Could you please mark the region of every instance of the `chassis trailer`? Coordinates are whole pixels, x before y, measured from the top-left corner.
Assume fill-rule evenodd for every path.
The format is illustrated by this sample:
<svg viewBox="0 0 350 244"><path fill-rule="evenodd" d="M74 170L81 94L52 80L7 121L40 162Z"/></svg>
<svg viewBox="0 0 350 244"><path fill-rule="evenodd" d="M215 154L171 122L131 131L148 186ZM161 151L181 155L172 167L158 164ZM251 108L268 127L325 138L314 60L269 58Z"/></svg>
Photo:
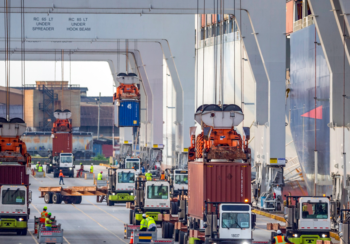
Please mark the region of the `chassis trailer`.
<svg viewBox="0 0 350 244"><path fill-rule="evenodd" d="M105 198L107 194L107 187L103 187L99 188L95 186L75 186L66 188L60 187L39 187L40 194L39 198L44 198L45 203L50 204L61 204L63 200L67 204L80 204L82 200L82 196L97 196L97 202L102 202Z"/></svg>

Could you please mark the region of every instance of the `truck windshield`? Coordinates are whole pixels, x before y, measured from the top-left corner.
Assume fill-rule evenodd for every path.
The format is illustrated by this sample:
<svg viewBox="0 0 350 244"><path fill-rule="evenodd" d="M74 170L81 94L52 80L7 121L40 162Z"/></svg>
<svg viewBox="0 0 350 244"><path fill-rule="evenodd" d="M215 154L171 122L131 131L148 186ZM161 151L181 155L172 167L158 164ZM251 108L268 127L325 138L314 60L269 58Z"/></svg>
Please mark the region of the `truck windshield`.
<svg viewBox="0 0 350 244"><path fill-rule="evenodd" d="M16 190L12 190L8 189L6 190L2 190L2 204L20 205L24 205L25 203L25 191L23 190L19 190L19 188Z"/></svg>
<svg viewBox="0 0 350 244"><path fill-rule="evenodd" d="M168 186L148 186L147 189L147 195L148 199L168 199Z"/></svg>
<svg viewBox="0 0 350 244"><path fill-rule="evenodd" d="M134 183L134 173L130 172L131 173L127 172L118 172L118 183Z"/></svg>
<svg viewBox="0 0 350 244"><path fill-rule="evenodd" d="M222 213L222 228L249 228L250 224L250 222L249 213Z"/></svg>
<svg viewBox="0 0 350 244"><path fill-rule="evenodd" d="M315 203L309 202L306 202L302 203L302 218L307 219L327 219L328 217L328 203L321 202Z"/></svg>
<svg viewBox="0 0 350 244"><path fill-rule="evenodd" d="M72 163L73 162L73 158L70 156L61 156L61 163Z"/></svg>
<svg viewBox="0 0 350 244"><path fill-rule="evenodd" d="M188 175L175 175L175 184L188 184Z"/></svg>
<svg viewBox="0 0 350 244"><path fill-rule="evenodd" d="M139 162L132 162L126 161L125 168L128 169L133 169L138 170L139 168Z"/></svg>

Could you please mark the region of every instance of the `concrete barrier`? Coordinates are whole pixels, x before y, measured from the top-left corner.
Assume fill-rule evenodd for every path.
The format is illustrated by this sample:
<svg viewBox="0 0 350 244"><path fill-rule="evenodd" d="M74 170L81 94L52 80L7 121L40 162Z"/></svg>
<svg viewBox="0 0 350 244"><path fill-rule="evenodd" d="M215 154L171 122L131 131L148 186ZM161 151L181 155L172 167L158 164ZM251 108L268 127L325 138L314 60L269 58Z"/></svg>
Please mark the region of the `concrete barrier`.
<svg viewBox="0 0 350 244"><path fill-rule="evenodd" d="M35 170L35 177L38 178L45 178L46 177L45 172L36 172Z"/></svg>

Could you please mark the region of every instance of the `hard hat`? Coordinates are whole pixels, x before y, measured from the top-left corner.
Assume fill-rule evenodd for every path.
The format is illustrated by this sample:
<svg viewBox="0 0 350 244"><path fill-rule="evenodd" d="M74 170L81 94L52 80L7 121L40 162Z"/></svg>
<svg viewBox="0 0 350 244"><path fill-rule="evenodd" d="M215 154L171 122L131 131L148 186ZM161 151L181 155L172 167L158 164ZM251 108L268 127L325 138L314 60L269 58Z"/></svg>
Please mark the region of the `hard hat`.
<svg viewBox="0 0 350 244"><path fill-rule="evenodd" d="M146 214L143 214L142 217L145 218L146 218Z"/></svg>
<svg viewBox="0 0 350 244"><path fill-rule="evenodd" d="M59 171L62 172L62 170Z"/></svg>
<svg viewBox="0 0 350 244"><path fill-rule="evenodd" d="M101 171L100 173L102 174L104 172Z"/></svg>
<svg viewBox="0 0 350 244"><path fill-rule="evenodd" d="M51 213L50 212L47 214L51 216Z"/></svg>
<svg viewBox="0 0 350 244"><path fill-rule="evenodd" d="M90 164L93 165L93 163Z"/></svg>
<svg viewBox="0 0 350 244"><path fill-rule="evenodd" d="M42 209L47 210L47 206L43 206L45 207Z"/></svg>
<svg viewBox="0 0 350 244"><path fill-rule="evenodd" d="M277 230L277 234L282 234L281 230Z"/></svg>
<svg viewBox="0 0 350 244"><path fill-rule="evenodd" d="M80 163L81 166L83 163Z"/></svg>
<svg viewBox="0 0 350 244"><path fill-rule="evenodd" d="M134 169L134 167L131 168Z"/></svg>

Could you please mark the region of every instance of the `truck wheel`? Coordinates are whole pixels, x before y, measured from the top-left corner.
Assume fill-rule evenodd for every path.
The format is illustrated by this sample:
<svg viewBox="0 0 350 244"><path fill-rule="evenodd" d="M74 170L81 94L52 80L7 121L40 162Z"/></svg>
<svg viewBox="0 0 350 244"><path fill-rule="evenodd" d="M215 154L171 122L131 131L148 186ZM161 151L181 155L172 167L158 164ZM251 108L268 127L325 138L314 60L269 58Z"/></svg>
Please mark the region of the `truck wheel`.
<svg viewBox="0 0 350 244"><path fill-rule="evenodd" d="M58 178L59 174L59 172L58 171L54 171L54 175L53 176L54 178Z"/></svg>
<svg viewBox="0 0 350 244"><path fill-rule="evenodd" d="M72 199L72 203L75 204L80 204L82 200L82 196L76 196Z"/></svg>
<svg viewBox="0 0 350 244"><path fill-rule="evenodd" d="M72 204L72 201L68 200L64 200L64 203L67 204Z"/></svg>
<svg viewBox="0 0 350 244"><path fill-rule="evenodd" d="M25 230L22 230L20 234L23 235L27 235L27 229L23 229Z"/></svg>
<svg viewBox="0 0 350 244"><path fill-rule="evenodd" d="M52 203L52 192L48 192L46 193L45 194L44 199L45 203L50 204Z"/></svg>
<svg viewBox="0 0 350 244"><path fill-rule="evenodd" d="M172 223L168 223L168 229L167 227L168 231L168 238L171 239L172 239L174 231L174 224Z"/></svg>
<svg viewBox="0 0 350 244"><path fill-rule="evenodd" d="M178 242L179 240L179 230L177 229L175 229L174 233L174 237L173 238L175 242Z"/></svg>
<svg viewBox="0 0 350 244"><path fill-rule="evenodd" d="M129 224L132 225L133 224L133 220L134 212L135 211L131 210L129 212Z"/></svg>
<svg viewBox="0 0 350 244"><path fill-rule="evenodd" d="M164 222L162 226L162 238L164 239L168 238L168 223L166 222Z"/></svg>
<svg viewBox="0 0 350 244"><path fill-rule="evenodd" d="M55 204L61 204L62 200L62 196L61 193L54 193L52 196L52 202Z"/></svg>
<svg viewBox="0 0 350 244"><path fill-rule="evenodd" d="M46 166L46 173L49 174L50 173L50 169L49 171L50 167L48 166Z"/></svg>
<svg viewBox="0 0 350 244"><path fill-rule="evenodd" d="M185 244L184 240L185 232L181 231L179 231L179 244Z"/></svg>
<svg viewBox="0 0 350 244"><path fill-rule="evenodd" d="M170 213L174 215L178 214L178 207L177 202L171 202L171 208Z"/></svg>

